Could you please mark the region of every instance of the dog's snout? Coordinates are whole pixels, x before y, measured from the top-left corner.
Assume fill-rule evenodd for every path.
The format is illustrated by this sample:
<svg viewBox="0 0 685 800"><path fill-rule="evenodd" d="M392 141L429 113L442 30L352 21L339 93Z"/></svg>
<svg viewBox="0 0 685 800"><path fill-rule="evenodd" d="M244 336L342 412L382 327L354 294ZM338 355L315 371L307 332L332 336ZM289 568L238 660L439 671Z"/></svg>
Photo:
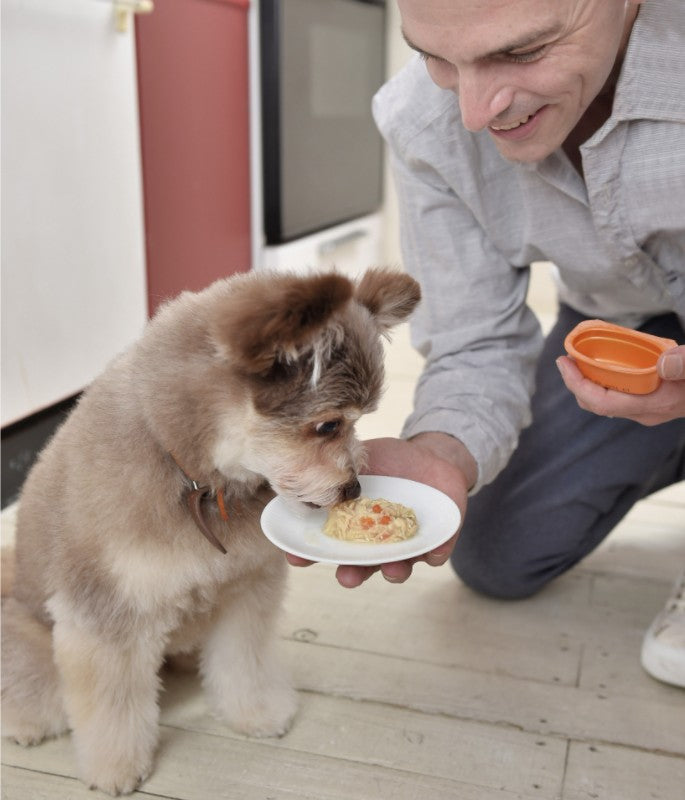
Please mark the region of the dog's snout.
<svg viewBox="0 0 685 800"><path fill-rule="evenodd" d="M355 478L344 485L341 489L342 500L350 500L355 499L361 495L361 487L359 481Z"/></svg>

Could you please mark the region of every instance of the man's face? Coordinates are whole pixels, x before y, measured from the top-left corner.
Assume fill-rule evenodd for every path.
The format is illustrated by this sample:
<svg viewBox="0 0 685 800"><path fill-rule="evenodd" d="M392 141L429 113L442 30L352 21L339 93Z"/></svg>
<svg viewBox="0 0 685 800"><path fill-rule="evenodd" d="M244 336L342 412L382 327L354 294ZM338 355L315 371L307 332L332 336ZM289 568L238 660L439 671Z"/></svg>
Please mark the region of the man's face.
<svg viewBox="0 0 685 800"><path fill-rule="evenodd" d="M398 0L403 32L408 44L425 56L427 69L433 81L440 87L454 91L458 97L464 126L471 131L488 130L502 156L512 161L531 162L542 160L563 143L607 80L618 55L626 43L641 0L455 0Z"/></svg>

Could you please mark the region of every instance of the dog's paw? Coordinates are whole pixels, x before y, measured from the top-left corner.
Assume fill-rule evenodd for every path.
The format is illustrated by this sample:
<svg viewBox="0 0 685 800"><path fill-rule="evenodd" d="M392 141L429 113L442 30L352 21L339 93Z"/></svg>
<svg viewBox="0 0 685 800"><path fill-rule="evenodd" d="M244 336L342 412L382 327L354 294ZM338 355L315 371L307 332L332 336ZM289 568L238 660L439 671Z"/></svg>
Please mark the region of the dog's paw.
<svg viewBox="0 0 685 800"><path fill-rule="evenodd" d="M53 738L68 732L68 726L65 720L49 720L44 724L16 719L17 715L12 714L3 708L2 737L7 738L24 747L37 745L47 739Z"/></svg>
<svg viewBox="0 0 685 800"><path fill-rule="evenodd" d="M148 774L140 775L123 776L115 779L98 779L94 781L84 781L90 790L98 790L115 797L117 796L130 794L137 790L141 784L148 778Z"/></svg>
<svg viewBox="0 0 685 800"><path fill-rule="evenodd" d="M23 729L14 731L3 735L8 738L20 746L27 747L37 745L49 737L46 731L38 726L26 725Z"/></svg>
<svg viewBox="0 0 685 800"><path fill-rule="evenodd" d="M91 736L86 738L81 731L74 735L79 778L91 789L97 789L113 796L129 794L136 790L152 771L155 737L130 737L130 731L125 731L118 742L110 730L97 737Z"/></svg>
<svg viewBox="0 0 685 800"><path fill-rule="evenodd" d="M125 795L133 793L148 778L151 771L151 766L142 771L138 768L127 769L114 771L108 770L101 774L95 774L90 770L83 771L82 780L91 790L96 789L113 796Z"/></svg>
<svg viewBox="0 0 685 800"><path fill-rule="evenodd" d="M253 699L252 704L244 698L234 707L224 705L221 715L235 731L250 737L260 738L271 737L279 737L285 735L290 728L296 713L298 705L298 699L297 692L289 686L267 688Z"/></svg>

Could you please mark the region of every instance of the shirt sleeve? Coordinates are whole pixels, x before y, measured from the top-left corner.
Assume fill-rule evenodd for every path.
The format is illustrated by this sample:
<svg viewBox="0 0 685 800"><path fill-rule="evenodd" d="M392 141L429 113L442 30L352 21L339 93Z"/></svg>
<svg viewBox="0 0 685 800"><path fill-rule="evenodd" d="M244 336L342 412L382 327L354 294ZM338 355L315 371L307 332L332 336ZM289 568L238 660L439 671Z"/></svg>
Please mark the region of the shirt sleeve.
<svg viewBox="0 0 685 800"><path fill-rule="evenodd" d="M443 180L437 167L418 157L400 153L389 143L399 207L401 246L406 269L422 284L422 300L411 321L412 343L427 360L415 392L414 408L401 434L407 438L422 432L437 431L448 433L462 441L478 463L478 480L473 492L493 480L507 462L517 444L519 433L530 421L530 398L533 390L535 364L542 348L542 337L536 317L526 304L530 265L512 266L489 240L471 210Z"/></svg>

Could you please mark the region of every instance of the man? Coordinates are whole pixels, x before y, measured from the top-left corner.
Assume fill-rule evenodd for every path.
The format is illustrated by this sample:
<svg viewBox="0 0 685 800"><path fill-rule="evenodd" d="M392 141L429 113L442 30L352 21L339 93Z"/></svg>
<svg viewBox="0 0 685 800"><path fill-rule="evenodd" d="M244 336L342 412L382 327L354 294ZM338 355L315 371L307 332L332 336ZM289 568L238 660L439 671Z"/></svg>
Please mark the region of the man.
<svg viewBox="0 0 685 800"><path fill-rule="evenodd" d="M463 580L478 591L505 598L529 596L589 553L640 498L685 476L685 9L679 0L411 0L398 0L404 38L420 54L374 98L375 119L389 146L399 199L402 245L406 268L422 283L423 300L412 327L413 342L427 359L402 439L368 442L371 471L420 479L450 494L466 513L460 537L425 557L429 564L444 563L453 547L452 565ZM604 389L583 378L570 358L562 357L564 336L581 320L598 317L684 342L659 359L662 386L648 396L632 396ZM558 269L561 307L556 325L543 343L535 317L525 304L530 262L552 260ZM647 636L643 661L657 677L685 686L685 608L681 598L679 614L668 619L672 641ZM337 580L355 587L375 570L340 566ZM383 565L383 576L398 583L410 576L410 562ZM670 663L665 671L649 666L665 654Z"/></svg>

